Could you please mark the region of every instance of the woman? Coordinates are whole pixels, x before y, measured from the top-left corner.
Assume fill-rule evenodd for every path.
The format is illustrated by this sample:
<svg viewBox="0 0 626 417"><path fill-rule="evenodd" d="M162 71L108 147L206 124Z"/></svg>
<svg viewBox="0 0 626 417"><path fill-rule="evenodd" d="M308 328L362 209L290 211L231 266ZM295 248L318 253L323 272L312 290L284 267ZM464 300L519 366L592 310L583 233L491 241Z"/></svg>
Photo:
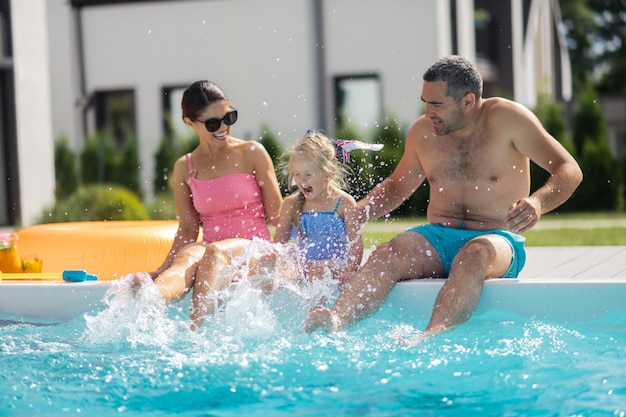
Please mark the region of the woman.
<svg viewBox="0 0 626 417"><path fill-rule="evenodd" d="M175 301L183 297L193 286L198 263L211 243L231 238L251 239L255 237L267 240L272 239L266 223L277 224L282 200L272 161L264 147L257 142L240 140L231 136L232 125L237 121L237 112L221 89L214 83L207 81L197 81L190 85L182 96L182 115L184 123L195 131L199 139L199 145L190 153L179 158L174 165L172 182L179 221L179 226L171 248L163 263L151 276L167 302ZM203 242L197 242L201 225Z"/></svg>

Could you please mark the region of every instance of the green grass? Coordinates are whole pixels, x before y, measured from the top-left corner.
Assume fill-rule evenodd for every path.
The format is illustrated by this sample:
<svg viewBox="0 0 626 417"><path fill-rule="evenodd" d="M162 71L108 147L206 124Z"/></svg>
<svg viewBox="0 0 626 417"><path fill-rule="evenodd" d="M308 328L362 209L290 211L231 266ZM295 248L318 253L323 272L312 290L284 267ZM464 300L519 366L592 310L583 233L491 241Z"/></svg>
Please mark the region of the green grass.
<svg viewBox="0 0 626 417"><path fill-rule="evenodd" d="M566 229L532 230L524 234L526 238L526 246L607 246L611 245L626 246L626 228L618 227L611 228L596 228L588 229L578 228Z"/></svg>
<svg viewBox="0 0 626 417"><path fill-rule="evenodd" d="M611 245L626 246L626 213L578 213L574 214L549 214L542 217L538 226L524 234L527 246L607 246ZM372 221L365 226L363 235L365 247L368 248L372 245L377 245L388 241L408 227L425 223L426 218L416 218L385 221ZM595 222L600 223L608 220L619 224L616 226L594 225ZM580 224L581 221L590 222L589 224Z"/></svg>

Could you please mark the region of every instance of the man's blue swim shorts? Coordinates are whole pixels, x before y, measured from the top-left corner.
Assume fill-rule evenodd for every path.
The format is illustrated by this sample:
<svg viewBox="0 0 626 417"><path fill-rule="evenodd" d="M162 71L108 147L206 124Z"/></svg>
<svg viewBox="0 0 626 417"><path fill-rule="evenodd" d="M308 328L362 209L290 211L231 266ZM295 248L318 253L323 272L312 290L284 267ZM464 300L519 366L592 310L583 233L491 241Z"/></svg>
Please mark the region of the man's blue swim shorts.
<svg viewBox="0 0 626 417"><path fill-rule="evenodd" d="M421 233L433 246L439 255L444 267L444 275L447 277L450 271L452 264L454 258L463 245L473 238L484 235L493 234L504 237L510 245L513 254L510 266L506 273L501 277L506 278L516 278L526 262L526 254L524 245L525 239L523 236L501 229L476 231L459 228L452 228L444 226L440 224L425 224L406 229L406 231Z"/></svg>

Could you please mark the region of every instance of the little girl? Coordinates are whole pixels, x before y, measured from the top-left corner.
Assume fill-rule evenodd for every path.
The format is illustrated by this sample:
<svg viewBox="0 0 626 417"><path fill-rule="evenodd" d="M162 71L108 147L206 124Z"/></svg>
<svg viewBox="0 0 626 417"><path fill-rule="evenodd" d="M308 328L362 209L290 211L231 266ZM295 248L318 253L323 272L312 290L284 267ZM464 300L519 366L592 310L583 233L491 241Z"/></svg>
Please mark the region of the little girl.
<svg viewBox="0 0 626 417"><path fill-rule="evenodd" d="M338 148L330 139L321 133L309 131L305 136L298 140L287 154L288 160L283 164L283 172L287 173L288 184L297 186L297 191L285 198L280 212L278 225L274 237L274 242L285 243L295 238L305 258L304 272L309 280L323 277L327 270L341 283L345 282L360 265L363 254L363 245L355 198L344 191L346 170L337 157Z"/></svg>

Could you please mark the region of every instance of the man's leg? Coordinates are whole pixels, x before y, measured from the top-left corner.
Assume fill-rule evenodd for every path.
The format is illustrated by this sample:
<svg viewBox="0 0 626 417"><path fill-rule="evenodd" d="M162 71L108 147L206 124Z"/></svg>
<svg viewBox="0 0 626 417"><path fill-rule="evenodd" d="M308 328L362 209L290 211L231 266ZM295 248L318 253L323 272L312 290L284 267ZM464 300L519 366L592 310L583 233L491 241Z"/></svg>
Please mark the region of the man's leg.
<svg viewBox="0 0 626 417"><path fill-rule="evenodd" d="M441 276L443 268L440 258L428 240L420 234L415 232L406 232L397 236L389 242L378 247L370 256L365 265L356 272L348 282L338 298L332 309L321 308L311 311L305 321L304 330L310 332L320 327L324 328L328 331L334 331L348 326L377 311L397 282L403 279L409 279Z"/></svg>
<svg viewBox="0 0 626 417"><path fill-rule="evenodd" d="M510 244L503 237L496 235L484 235L468 241L455 256L449 276L436 298L433 312L425 333L430 334L438 333L467 321L473 313L479 302L484 282L488 278L501 277L509 268L513 254Z"/></svg>

